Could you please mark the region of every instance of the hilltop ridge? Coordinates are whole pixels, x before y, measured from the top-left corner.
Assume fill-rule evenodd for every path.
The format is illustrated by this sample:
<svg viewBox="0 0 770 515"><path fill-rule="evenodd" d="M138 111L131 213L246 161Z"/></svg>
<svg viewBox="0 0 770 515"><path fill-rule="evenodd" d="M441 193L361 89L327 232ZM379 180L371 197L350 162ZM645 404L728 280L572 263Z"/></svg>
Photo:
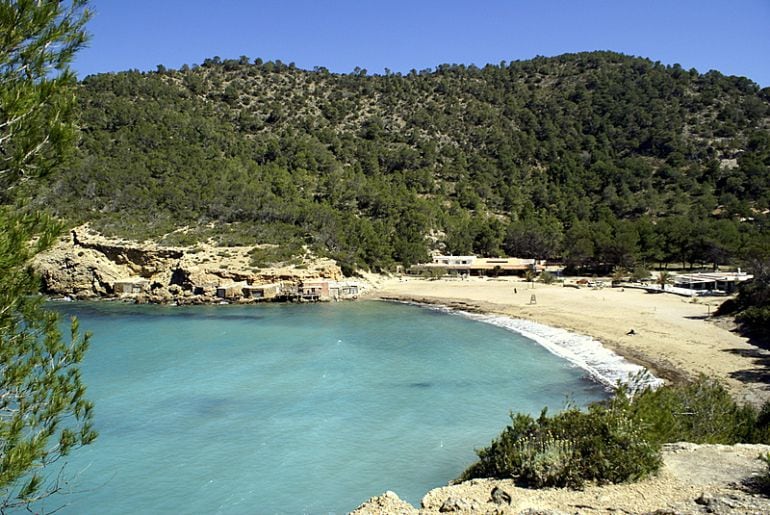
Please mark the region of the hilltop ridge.
<svg viewBox="0 0 770 515"><path fill-rule="evenodd" d="M132 71L86 77L80 87L82 138L76 158L40 191L18 191L73 225L89 222L101 232L173 245L213 239L224 246L272 242L291 255L306 245L319 254L333 258L348 272L357 267L378 270L423 261L431 249L451 253L563 259L577 269L675 263L715 266L731 262L756 241L766 239L770 191L770 92L743 78L689 70L610 52L590 52L483 66L441 65L432 70L370 76L362 69L339 75L320 67L308 72L277 61L211 58L198 65L147 73Z"/></svg>

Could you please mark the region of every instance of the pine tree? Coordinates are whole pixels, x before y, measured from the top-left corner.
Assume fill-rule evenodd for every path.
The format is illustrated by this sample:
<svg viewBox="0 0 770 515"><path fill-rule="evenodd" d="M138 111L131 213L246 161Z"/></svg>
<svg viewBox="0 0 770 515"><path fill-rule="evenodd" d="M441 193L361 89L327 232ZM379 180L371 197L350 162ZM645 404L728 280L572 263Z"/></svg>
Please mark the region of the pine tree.
<svg viewBox="0 0 770 515"><path fill-rule="evenodd" d="M0 0L0 193L0 320L0 513L23 507L62 488L61 479L48 467L78 446L90 444L97 435L92 428L92 405L86 398L78 366L88 346L88 335L80 335L77 321L73 319L69 338L64 338L59 331L57 315L45 310L37 293L39 283L27 265L31 257L51 245L61 228L53 220L24 206L16 193L17 186L45 174L62 163L74 146L76 135L74 124L74 95L75 77L68 67L73 55L86 41L84 26L89 17L85 0Z"/></svg>

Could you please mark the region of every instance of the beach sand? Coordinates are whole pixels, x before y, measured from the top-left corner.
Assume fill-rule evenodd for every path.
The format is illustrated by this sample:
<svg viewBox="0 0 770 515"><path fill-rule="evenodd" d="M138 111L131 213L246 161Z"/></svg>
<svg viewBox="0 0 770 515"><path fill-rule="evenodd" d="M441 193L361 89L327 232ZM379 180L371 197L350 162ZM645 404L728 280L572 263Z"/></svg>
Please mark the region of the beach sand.
<svg viewBox="0 0 770 515"><path fill-rule="evenodd" d="M526 282L511 278L499 279L485 278L426 280L409 277L380 279L373 294L375 298L439 304L462 310L499 314L532 321L593 337L607 347L631 361L647 368L658 377L675 382L702 374L722 380L731 393L741 400L757 404L770 398L770 353L751 344L744 338L714 323L709 317L724 298L699 298L695 300L670 294L652 293L630 288L575 288ZM636 334L627 334L632 328Z"/></svg>

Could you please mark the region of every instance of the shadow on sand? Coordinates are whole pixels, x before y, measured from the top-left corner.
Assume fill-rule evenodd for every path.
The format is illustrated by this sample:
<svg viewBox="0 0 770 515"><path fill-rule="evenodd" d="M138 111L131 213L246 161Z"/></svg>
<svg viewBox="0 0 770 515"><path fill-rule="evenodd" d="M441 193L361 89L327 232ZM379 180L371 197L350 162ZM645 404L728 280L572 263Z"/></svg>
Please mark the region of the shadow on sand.
<svg viewBox="0 0 770 515"><path fill-rule="evenodd" d="M770 351L759 347L752 349L738 349L734 348L725 350L727 352L751 359L754 365L752 368L736 371L730 374L731 377L745 383L758 383L764 385L763 389L770 390Z"/></svg>

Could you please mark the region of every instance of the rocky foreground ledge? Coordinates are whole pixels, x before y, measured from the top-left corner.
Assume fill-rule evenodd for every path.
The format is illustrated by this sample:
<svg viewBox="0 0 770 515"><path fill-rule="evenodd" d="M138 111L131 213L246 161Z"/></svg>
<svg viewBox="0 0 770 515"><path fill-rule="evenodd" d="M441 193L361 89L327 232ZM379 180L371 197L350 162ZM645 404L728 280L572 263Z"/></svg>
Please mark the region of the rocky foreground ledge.
<svg viewBox="0 0 770 515"><path fill-rule="evenodd" d="M614 513L635 514L687 514L710 513L730 515L770 513L770 498L762 493L765 486L762 478L768 467L759 457L770 451L769 445L699 445L686 443L664 445L663 454L664 464L657 476L636 483L587 487L583 490L553 489L530 490L517 487L509 480L478 479L432 490L422 500L420 510L402 500L392 491L368 500L352 513L358 515L380 514L421 515L440 513L479 514L537 514L550 515Z"/></svg>
<svg viewBox="0 0 770 515"><path fill-rule="evenodd" d="M222 302L222 298L217 295L217 288L231 286L275 285L278 290L286 292L295 291L304 282L315 280L338 281L344 279L341 270L334 261L308 255L297 257L292 263L263 267L254 265L250 254L260 246L220 247L201 242L189 247L168 247L149 242L139 242L105 237L85 225L74 229L47 251L36 256L31 265L42 279L44 292L49 295L67 297L80 300L112 298L138 302L193 304Z"/></svg>

